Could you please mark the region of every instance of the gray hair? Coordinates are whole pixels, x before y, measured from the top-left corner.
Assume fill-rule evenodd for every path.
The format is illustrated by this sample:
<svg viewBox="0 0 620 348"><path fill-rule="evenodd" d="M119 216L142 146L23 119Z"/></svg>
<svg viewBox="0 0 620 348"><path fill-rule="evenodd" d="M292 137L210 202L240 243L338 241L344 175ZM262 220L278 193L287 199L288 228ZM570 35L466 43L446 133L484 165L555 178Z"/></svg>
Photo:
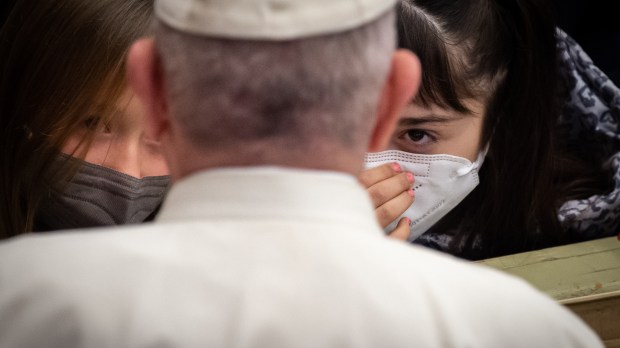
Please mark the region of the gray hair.
<svg viewBox="0 0 620 348"><path fill-rule="evenodd" d="M287 41L257 41L235 40L198 36L177 31L160 22L155 25L156 45L163 65L166 90L171 115L194 146L218 148L275 140L306 149L311 148L313 142L338 142L343 146L359 146L359 142L365 142L377 111L381 88L385 82L396 43L395 15L391 12L362 27L339 33Z"/></svg>

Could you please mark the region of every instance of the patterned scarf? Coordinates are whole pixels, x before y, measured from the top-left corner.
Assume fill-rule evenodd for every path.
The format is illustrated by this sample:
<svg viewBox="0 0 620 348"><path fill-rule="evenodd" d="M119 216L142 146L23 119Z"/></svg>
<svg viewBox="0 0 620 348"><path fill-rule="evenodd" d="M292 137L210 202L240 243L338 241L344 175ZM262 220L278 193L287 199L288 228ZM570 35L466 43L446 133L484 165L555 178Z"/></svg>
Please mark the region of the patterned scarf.
<svg viewBox="0 0 620 348"><path fill-rule="evenodd" d="M565 126L570 127L571 137L584 143L584 139L593 139L592 135L596 135L600 142L607 142L612 145L616 144L608 160L604 165L613 172L614 189L606 195L594 195L587 199L573 200L564 203L558 213L559 221L566 230L574 231L581 239L592 239L615 235L620 221L620 150L617 142L620 138L620 90L614 84L600 69L595 66L590 58L572 38L562 31L558 29L557 33L560 58L563 63L563 73L568 79L570 91L569 101L565 105L560 122ZM595 151L601 151L606 148L605 144L599 144L586 143L583 145Z"/></svg>

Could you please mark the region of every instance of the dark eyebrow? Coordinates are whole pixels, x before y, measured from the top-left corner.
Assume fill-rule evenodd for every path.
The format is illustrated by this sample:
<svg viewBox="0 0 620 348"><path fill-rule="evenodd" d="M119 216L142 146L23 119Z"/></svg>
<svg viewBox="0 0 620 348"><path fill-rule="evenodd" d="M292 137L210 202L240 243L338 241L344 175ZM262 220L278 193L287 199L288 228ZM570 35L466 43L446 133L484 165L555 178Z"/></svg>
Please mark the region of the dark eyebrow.
<svg viewBox="0 0 620 348"><path fill-rule="evenodd" d="M406 117L408 116L402 117L399 121L399 125L406 126L418 125L428 123L446 123L457 120L474 116L469 114L448 115L444 115L430 114L425 116L417 117Z"/></svg>

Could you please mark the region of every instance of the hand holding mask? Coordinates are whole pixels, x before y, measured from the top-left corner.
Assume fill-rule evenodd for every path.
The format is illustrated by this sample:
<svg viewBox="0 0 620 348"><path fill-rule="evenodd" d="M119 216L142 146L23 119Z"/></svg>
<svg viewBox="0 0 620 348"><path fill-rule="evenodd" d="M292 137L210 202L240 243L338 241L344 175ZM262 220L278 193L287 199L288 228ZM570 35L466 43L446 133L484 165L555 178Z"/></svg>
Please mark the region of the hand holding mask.
<svg viewBox="0 0 620 348"><path fill-rule="evenodd" d="M415 183L413 187L416 199L401 216L411 219L410 232L407 240L412 241L424 233L464 199L479 183L478 170L482 164L486 155L486 149L479 154L476 161L472 163L468 159L449 155L424 155L395 150L367 154L365 160L365 168L374 168L390 162L397 162L403 170L413 173L415 177ZM395 220L384 229L391 232L397 225L399 220Z"/></svg>

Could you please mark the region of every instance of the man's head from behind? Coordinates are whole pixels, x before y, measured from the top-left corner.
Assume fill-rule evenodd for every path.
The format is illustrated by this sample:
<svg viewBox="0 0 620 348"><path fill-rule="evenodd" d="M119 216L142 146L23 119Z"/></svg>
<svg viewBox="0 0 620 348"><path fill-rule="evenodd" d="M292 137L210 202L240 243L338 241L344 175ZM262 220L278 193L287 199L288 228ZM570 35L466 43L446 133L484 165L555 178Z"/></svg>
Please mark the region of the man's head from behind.
<svg viewBox="0 0 620 348"><path fill-rule="evenodd" d="M379 151L389 139L400 110L412 98L419 81L419 65L413 55L403 52L394 55L396 39L392 0L324 0L316 1L294 0L183 0L156 0L155 38L140 41L134 45L128 61L129 78L138 95L146 102L149 115L148 126L153 136L160 139L169 160L173 176L177 179L198 170L226 166L273 165L354 172L361 168L364 151Z"/></svg>

